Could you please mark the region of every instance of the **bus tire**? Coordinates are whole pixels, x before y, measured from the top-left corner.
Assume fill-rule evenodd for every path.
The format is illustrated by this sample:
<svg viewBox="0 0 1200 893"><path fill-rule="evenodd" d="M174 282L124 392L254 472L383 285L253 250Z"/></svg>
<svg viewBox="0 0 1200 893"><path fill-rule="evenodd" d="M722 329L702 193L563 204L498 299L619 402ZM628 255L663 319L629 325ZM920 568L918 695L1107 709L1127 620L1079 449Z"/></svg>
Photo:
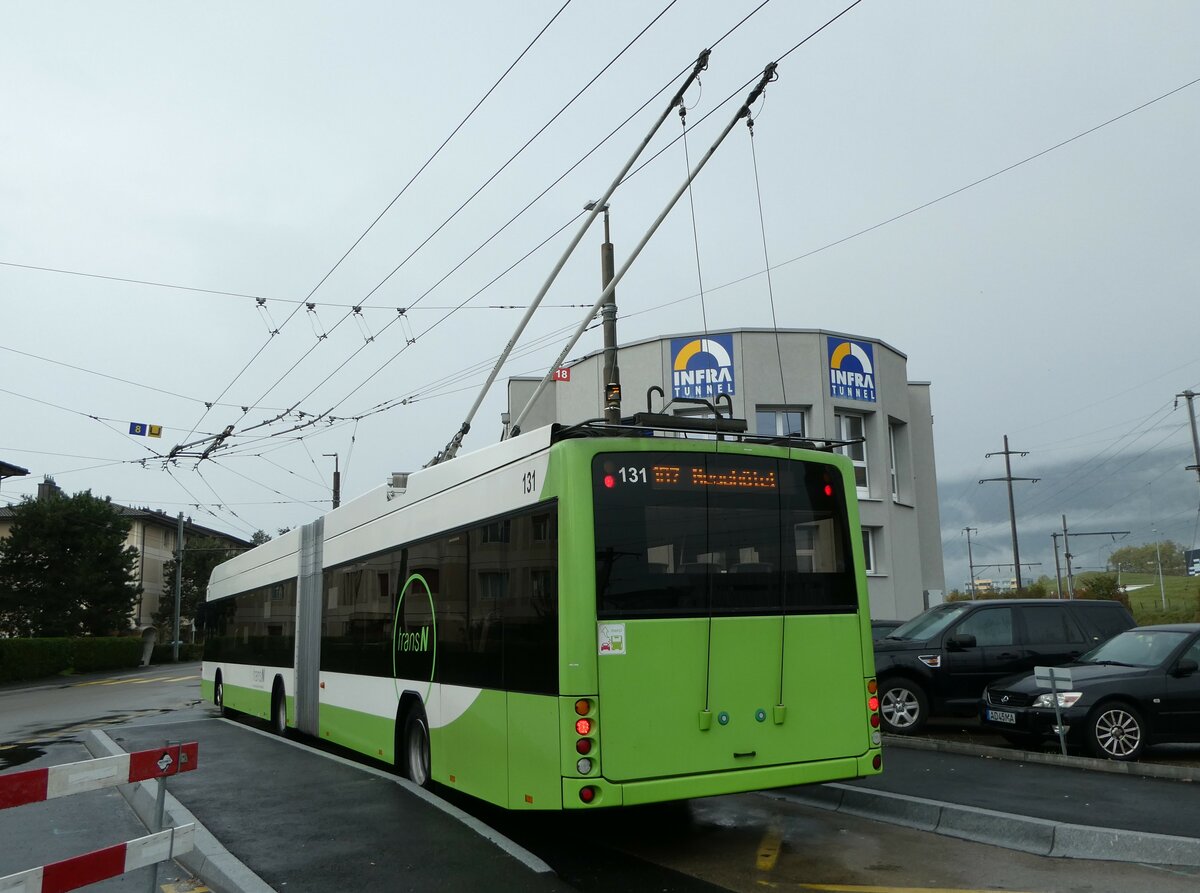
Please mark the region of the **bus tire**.
<svg viewBox="0 0 1200 893"><path fill-rule="evenodd" d="M227 715L224 699L222 671L218 670L215 675L213 700L219 715L223 717Z"/></svg>
<svg viewBox="0 0 1200 893"><path fill-rule="evenodd" d="M271 707L271 728L274 733L281 736L286 736L288 727L287 722L286 699L283 686L281 681L277 680L273 688Z"/></svg>
<svg viewBox="0 0 1200 893"><path fill-rule="evenodd" d="M423 708L418 704L408 712L404 723L403 744L403 764L405 777L421 788L428 788L430 783L430 747L427 718Z"/></svg>

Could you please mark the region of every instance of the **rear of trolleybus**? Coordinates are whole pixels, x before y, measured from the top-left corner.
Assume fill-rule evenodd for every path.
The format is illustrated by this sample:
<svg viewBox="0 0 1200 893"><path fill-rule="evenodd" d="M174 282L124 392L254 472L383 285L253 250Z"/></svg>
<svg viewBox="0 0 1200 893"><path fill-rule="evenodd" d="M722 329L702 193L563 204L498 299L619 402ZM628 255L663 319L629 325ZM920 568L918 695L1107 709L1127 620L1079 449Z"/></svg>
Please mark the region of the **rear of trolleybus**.
<svg viewBox="0 0 1200 893"><path fill-rule="evenodd" d="M563 808L630 805L868 776L881 771L879 717L854 485L848 461L825 452L744 443L631 438L570 440L556 445L554 463L566 463L561 524L560 676L563 687Z"/></svg>

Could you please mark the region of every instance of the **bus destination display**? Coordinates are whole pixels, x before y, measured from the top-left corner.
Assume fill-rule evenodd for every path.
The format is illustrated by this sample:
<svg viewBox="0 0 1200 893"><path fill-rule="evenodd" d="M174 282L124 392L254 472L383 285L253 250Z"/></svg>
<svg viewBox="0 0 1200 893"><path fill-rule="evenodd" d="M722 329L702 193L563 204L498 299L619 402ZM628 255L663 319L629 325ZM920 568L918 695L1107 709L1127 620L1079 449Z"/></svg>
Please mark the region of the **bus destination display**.
<svg viewBox="0 0 1200 893"><path fill-rule="evenodd" d="M603 481L604 488L612 489L620 485L637 485L648 484L655 490L693 491L698 490L741 490L774 491L778 490L777 474L775 470L748 468L709 469L700 464L681 464L623 465L606 471Z"/></svg>

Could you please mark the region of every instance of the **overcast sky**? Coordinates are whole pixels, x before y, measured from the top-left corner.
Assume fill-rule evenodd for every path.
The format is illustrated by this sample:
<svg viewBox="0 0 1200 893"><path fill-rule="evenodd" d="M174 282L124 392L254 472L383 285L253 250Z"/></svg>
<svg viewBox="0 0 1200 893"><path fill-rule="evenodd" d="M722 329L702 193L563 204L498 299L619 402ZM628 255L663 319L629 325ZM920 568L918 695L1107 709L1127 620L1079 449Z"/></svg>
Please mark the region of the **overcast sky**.
<svg viewBox="0 0 1200 893"><path fill-rule="evenodd" d="M1200 386L1197 316L1200 126L1200 5L1193 2L861 2L802 46L795 46L848 6L843 2L640 1L464 3L43 3L0 6L0 432L0 458L31 469L30 477L3 481L0 502L12 503L50 473L62 487L165 510L239 535L307 522L328 505L331 453L339 453L345 500L426 462L459 427L489 366L574 230L571 226L502 276L597 197L647 131L667 96L634 113L725 34L688 102L692 162L706 150L766 63L784 57L755 114L755 148L778 326L827 329L881 339L907 355L909 379L931 382L948 588L966 580L965 525L981 528L976 562L1011 561L1003 485L976 482L1003 474L1002 435L1030 456L1014 460L1013 474L1042 480L1016 486L1023 559L1054 573L1048 526L1065 513L1075 529L1128 529L1137 544L1160 535L1194 545L1199 495L1185 410L1174 395ZM622 341L708 328L772 325L749 136L739 125L697 180L693 194L705 296L701 304L688 202L677 207L619 288ZM571 260L502 375L544 373L598 292L598 228ZM664 151L611 199L618 266L685 175L679 120L672 115L646 155ZM182 459L168 471L157 456L230 426L236 434L211 460ZM545 32L335 271L324 278L552 18ZM465 450L499 439L502 387L482 406ZM635 117L484 247L486 241L631 115ZM583 93L439 232L433 233L582 89ZM164 426L161 440L127 434L132 421ZM49 272L36 267L185 287L191 290ZM290 431L323 412L337 419ZM572 355L599 347L593 331Z"/></svg>

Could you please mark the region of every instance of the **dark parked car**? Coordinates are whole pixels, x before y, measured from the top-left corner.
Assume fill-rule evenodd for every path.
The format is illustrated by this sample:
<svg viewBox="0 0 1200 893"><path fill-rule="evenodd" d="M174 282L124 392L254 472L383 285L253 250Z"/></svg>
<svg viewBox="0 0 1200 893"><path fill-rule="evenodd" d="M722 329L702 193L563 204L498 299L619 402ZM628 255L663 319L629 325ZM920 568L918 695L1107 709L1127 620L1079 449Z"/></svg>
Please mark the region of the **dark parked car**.
<svg viewBox="0 0 1200 893"><path fill-rule="evenodd" d="M1121 633L1066 667L1071 673L1071 685L1057 694L1067 744L1086 747L1095 756L1121 760L1136 760L1150 742L1200 741L1200 623L1140 627ZM1053 692L1038 685L1032 672L999 680L988 687L981 706L981 722L1014 743L1030 745L1057 734Z"/></svg>
<svg viewBox="0 0 1200 893"><path fill-rule="evenodd" d="M902 625L874 644L876 668L881 700L880 710L884 731L907 735L919 732L931 715L976 715L984 688L998 679L1041 666L1059 666L1071 662L1115 634L1135 626L1134 618L1116 601L1024 599L953 602L935 606Z"/></svg>
<svg viewBox="0 0 1200 893"><path fill-rule="evenodd" d="M895 620L887 620L871 619L871 629L873 641L877 642L891 633L897 628L902 625L905 621Z"/></svg>

